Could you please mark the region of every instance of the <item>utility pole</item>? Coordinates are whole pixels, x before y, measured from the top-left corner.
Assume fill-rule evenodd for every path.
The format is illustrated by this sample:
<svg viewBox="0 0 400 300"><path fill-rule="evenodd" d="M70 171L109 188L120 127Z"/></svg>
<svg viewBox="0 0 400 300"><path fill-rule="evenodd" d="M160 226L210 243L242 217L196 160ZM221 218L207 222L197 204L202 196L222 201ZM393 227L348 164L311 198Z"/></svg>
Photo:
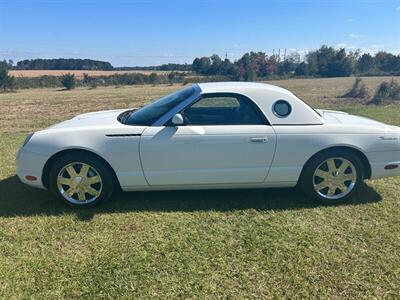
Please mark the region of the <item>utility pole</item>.
<svg viewBox="0 0 400 300"><path fill-rule="evenodd" d="M286 59L286 47L284 50L284 62Z"/></svg>
<svg viewBox="0 0 400 300"><path fill-rule="evenodd" d="M229 59L228 58L227 51L225 54L225 60Z"/></svg>
<svg viewBox="0 0 400 300"><path fill-rule="evenodd" d="M278 61L280 61L280 49L279 47L278 54Z"/></svg>

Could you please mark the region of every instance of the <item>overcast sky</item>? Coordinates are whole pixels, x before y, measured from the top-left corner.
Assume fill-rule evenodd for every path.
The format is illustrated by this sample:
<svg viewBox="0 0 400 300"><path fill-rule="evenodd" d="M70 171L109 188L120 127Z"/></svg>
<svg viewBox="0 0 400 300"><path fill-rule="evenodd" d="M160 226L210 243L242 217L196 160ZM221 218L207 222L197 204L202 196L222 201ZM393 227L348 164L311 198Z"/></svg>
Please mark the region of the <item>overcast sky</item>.
<svg viewBox="0 0 400 300"><path fill-rule="evenodd" d="M295 51L302 53L308 50L317 48L323 44L354 50L358 48L366 52L375 52L382 50L400 53L400 1L372 0L340 0L336 1L310 0L276 1L246 0L113 0L0 0L0 59L11 59L15 61L30 58L89 58L109 61L115 66L154 65L171 62L191 63L194 57L216 53L223 57L226 52L230 59L235 59L248 50L263 51L271 54L281 48L281 53Z"/></svg>

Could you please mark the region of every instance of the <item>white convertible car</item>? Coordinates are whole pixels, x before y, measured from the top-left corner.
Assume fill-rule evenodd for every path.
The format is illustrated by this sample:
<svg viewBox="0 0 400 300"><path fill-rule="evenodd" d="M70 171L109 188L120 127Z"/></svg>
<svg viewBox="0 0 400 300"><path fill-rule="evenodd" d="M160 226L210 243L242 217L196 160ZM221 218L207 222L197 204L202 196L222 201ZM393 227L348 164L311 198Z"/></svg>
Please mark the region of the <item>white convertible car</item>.
<svg viewBox="0 0 400 300"><path fill-rule="evenodd" d="M347 200L354 195L364 179L400 176L400 128L338 111L315 110L287 90L267 84L233 82L193 84L139 109L105 111L83 114L28 136L17 154L17 173L21 181L32 186L51 190L61 199L74 206L87 206L109 199L115 187L125 191L138 191L186 189L293 187L297 185L310 197L326 203L339 203Z"/></svg>

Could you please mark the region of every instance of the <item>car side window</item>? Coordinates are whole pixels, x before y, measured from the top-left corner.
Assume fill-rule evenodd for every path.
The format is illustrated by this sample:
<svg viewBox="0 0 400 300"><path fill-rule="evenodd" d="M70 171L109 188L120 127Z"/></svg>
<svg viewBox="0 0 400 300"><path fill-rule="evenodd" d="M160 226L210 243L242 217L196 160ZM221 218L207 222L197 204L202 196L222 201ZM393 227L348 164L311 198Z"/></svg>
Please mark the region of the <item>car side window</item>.
<svg viewBox="0 0 400 300"><path fill-rule="evenodd" d="M189 107L184 109L182 112L185 124L190 125L268 125L266 118L257 106L251 100L244 96L236 94L205 94L197 101Z"/></svg>

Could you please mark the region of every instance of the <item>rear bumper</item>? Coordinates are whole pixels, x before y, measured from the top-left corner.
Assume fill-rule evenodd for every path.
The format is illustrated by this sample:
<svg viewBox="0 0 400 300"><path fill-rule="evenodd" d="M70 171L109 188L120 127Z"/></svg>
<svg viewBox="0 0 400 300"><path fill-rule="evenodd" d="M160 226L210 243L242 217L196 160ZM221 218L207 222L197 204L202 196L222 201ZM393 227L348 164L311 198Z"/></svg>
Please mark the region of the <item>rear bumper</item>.
<svg viewBox="0 0 400 300"><path fill-rule="evenodd" d="M24 183L33 187L37 188L46 189L42 182L42 172L45 164L48 158L47 156L32 152L23 147L19 149L16 159L17 173L18 178ZM32 176L36 178L36 180L28 180L26 176Z"/></svg>
<svg viewBox="0 0 400 300"><path fill-rule="evenodd" d="M367 156L370 162L371 168L371 179L383 178L387 177L400 176L400 151L388 151L386 152L378 152L368 153ZM384 168L389 165L398 165L398 167L393 169L386 169Z"/></svg>

